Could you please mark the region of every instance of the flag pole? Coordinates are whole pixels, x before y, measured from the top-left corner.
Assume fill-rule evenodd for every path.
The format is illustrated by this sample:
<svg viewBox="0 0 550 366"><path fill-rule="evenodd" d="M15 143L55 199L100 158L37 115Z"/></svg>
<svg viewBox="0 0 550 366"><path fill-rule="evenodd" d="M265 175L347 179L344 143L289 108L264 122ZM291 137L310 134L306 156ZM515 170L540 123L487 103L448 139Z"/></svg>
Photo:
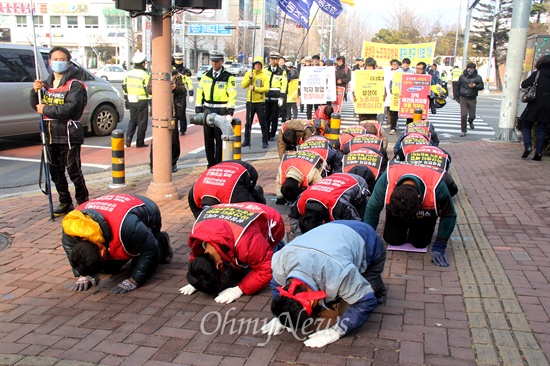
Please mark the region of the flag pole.
<svg viewBox="0 0 550 366"><path fill-rule="evenodd" d="M311 26L307 29L307 30L306 34L305 34L301 43L296 53L296 57L298 57L300 51L309 33ZM320 9L321 8L318 8L311 22L309 23L311 24L313 23Z"/></svg>
<svg viewBox="0 0 550 366"><path fill-rule="evenodd" d="M280 40L279 44L278 51L281 52L281 47L283 38L285 22L286 22L287 15L286 12L283 21L282 27L280 35Z"/></svg>
<svg viewBox="0 0 550 366"><path fill-rule="evenodd" d="M255 10L254 4L256 4L256 0L253 3L253 11L255 11L254 28L253 40L252 51L252 65L250 77L250 82L249 89L252 84L254 71L254 58L256 42L257 24L258 12L256 8ZM250 107L247 112L247 120L245 123L245 134L248 123L251 125L249 126L251 134L252 121L253 117L252 110L252 90L250 90L249 95L250 103ZM252 141L250 135L249 145L248 146L251 150ZM246 133L245 138L246 140Z"/></svg>
<svg viewBox="0 0 550 366"><path fill-rule="evenodd" d="M40 125L42 145L41 162L39 173L39 187L44 194L48 196L48 201L51 221L54 221L53 203L51 191L51 184L49 168L47 145L46 141L44 121L43 114L40 114ZM33 33L33 47L35 63L36 80L41 80L38 59L37 41L35 28L34 13L34 5L32 0L30 0L32 29ZM45 189L43 189L41 183L43 175L44 170L45 185ZM41 90L38 90L38 103L41 104Z"/></svg>

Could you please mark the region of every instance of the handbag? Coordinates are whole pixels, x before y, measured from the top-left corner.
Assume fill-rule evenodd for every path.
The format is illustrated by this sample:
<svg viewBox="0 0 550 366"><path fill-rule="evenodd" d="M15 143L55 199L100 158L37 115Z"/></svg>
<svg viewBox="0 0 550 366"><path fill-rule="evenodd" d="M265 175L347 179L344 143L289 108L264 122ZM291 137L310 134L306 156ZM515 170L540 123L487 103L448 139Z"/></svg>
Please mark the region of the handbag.
<svg viewBox="0 0 550 366"><path fill-rule="evenodd" d="M536 89L537 83L540 73L538 70L536 75L534 83L530 86L526 92L522 95L521 100L523 103L527 103L535 101L536 97Z"/></svg>

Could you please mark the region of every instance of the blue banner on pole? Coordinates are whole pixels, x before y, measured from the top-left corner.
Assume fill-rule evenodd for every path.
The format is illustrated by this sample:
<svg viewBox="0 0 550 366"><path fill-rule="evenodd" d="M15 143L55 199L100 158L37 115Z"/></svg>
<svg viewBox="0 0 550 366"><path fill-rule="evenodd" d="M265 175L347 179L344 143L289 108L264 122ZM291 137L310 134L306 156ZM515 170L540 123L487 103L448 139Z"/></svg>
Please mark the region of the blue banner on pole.
<svg viewBox="0 0 550 366"><path fill-rule="evenodd" d="M304 28L309 29L309 15L310 9L312 5L313 0L279 0L279 6L288 16L299 24Z"/></svg>
<svg viewBox="0 0 550 366"><path fill-rule="evenodd" d="M315 1L321 10L334 18L336 18L340 15L343 10L342 4L341 4L340 0L315 0Z"/></svg>

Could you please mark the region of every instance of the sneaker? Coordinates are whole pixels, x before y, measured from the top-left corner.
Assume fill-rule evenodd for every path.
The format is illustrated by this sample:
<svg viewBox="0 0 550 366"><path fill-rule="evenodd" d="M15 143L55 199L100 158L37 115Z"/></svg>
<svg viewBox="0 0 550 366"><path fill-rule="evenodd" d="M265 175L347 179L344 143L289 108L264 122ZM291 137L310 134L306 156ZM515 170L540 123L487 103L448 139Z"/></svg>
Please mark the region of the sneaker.
<svg viewBox="0 0 550 366"><path fill-rule="evenodd" d="M74 210L74 207L72 203L61 203L54 211L53 213L55 217L58 217L64 215L73 210Z"/></svg>
<svg viewBox="0 0 550 366"><path fill-rule="evenodd" d="M474 128L474 126L473 121L471 122L469 122L469 126L472 131Z"/></svg>
<svg viewBox="0 0 550 366"><path fill-rule="evenodd" d="M393 129L388 133L391 135L392 135L396 134L396 130L394 129Z"/></svg>
<svg viewBox="0 0 550 366"><path fill-rule="evenodd" d="M465 137L466 135L466 131L463 131L460 135L460 137Z"/></svg>
<svg viewBox="0 0 550 366"><path fill-rule="evenodd" d="M186 132L180 132L180 136L185 136L186 134Z"/></svg>
<svg viewBox="0 0 550 366"><path fill-rule="evenodd" d="M262 148L265 149L269 148L268 147L268 143L267 142L263 142L262 144Z"/></svg>
<svg viewBox="0 0 550 366"><path fill-rule="evenodd" d="M125 143L126 147L129 147L127 148L131 147L131 139L126 139L126 141Z"/></svg>
<svg viewBox="0 0 550 366"><path fill-rule="evenodd" d="M175 166L172 166L172 171L173 173L177 172L178 168L177 169L177 165L173 165Z"/></svg>
<svg viewBox="0 0 550 366"><path fill-rule="evenodd" d="M240 145L242 146L240 147L246 147L250 146L250 141L246 141Z"/></svg>
<svg viewBox="0 0 550 366"><path fill-rule="evenodd" d="M273 136L269 138L269 141L275 141L275 136Z"/></svg>

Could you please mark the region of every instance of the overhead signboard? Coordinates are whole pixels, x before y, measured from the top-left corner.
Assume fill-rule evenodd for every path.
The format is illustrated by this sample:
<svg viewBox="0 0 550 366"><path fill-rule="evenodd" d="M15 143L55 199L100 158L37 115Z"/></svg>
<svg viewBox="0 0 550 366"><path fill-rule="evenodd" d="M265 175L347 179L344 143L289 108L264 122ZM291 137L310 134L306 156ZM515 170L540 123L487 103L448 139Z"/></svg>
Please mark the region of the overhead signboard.
<svg viewBox="0 0 550 366"><path fill-rule="evenodd" d="M197 23L193 24L189 24L188 31L187 35L198 36L198 35L205 36L231 36L231 30L226 28L226 26L230 26L232 24L225 24L203 23Z"/></svg>

